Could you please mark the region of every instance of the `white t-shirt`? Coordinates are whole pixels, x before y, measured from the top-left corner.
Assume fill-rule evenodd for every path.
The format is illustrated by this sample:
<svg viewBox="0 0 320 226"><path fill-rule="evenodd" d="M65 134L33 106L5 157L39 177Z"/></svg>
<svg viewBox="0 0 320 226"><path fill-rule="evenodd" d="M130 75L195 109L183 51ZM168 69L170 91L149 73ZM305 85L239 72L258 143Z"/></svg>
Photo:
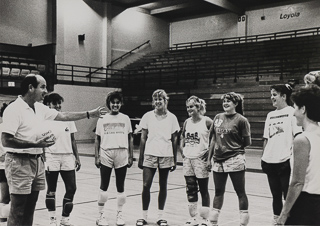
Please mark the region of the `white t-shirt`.
<svg viewBox="0 0 320 226"><path fill-rule="evenodd" d="M71 139L71 134L77 132L77 130L74 122L72 121L46 121L45 123L49 131L55 136L56 140L55 139L55 144L45 149L46 154L47 153L56 154L73 154L72 144Z"/></svg>
<svg viewBox="0 0 320 226"><path fill-rule="evenodd" d="M35 142L44 134L48 132L48 130L45 126L44 120L54 120L59 113L55 109L51 109L41 103L36 102L34 105L35 111L19 96L16 100L9 105L4 112L3 119L3 132L10 134L19 139L27 141L31 141ZM39 154L43 153L42 148L24 148L26 149L7 148L7 152L27 153L32 154Z"/></svg>
<svg viewBox="0 0 320 226"><path fill-rule="evenodd" d="M181 130L177 119L175 115L168 111L167 112L167 117L160 120L157 119L154 111L150 111L145 113L142 118L139 124L140 127L148 130L147 139L145 149L145 154L151 155L159 157L173 157L173 151L171 139L171 135L176 132Z"/></svg>
<svg viewBox="0 0 320 226"><path fill-rule="evenodd" d="M104 150L111 149L128 149L129 144L128 143L128 133L132 133L132 129L131 122L128 116L122 113L118 113L117 115L113 115L107 114L102 117L104 118L99 118L97 122L96 130L96 134L100 136L101 138L100 148Z"/></svg>
<svg viewBox="0 0 320 226"><path fill-rule="evenodd" d="M293 115L295 109L290 106L288 106L280 110L272 111L268 113L267 118L265 122L264 133L263 137L268 139L267 144L265 147L264 152L262 158L263 161L269 163L279 163L284 162L290 158L292 153L292 149L293 139L296 134L303 131L301 127L297 126L296 119Z"/></svg>
<svg viewBox="0 0 320 226"><path fill-rule="evenodd" d="M306 170L305 182L302 191L304 191L310 194L313 194L320 195L320 186L319 182L320 174L320 153L319 149L320 145L320 129L316 130L318 131L307 132L303 132L303 135L309 140L311 149L310 149L308 166Z"/></svg>
<svg viewBox="0 0 320 226"><path fill-rule="evenodd" d="M188 158L198 158L198 157L203 155L207 150L208 152L209 140L209 130L207 127L206 122L208 117L207 116L203 116L201 120L195 124L192 120L192 118L188 118L186 121L185 127L184 142L185 146L183 149L183 154Z"/></svg>

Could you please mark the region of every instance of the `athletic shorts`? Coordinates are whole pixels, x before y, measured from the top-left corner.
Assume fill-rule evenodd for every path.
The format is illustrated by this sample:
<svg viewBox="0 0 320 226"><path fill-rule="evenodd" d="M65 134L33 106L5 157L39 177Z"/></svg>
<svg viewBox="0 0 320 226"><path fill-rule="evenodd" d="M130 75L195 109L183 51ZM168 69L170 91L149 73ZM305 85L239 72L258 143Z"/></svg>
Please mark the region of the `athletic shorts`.
<svg viewBox="0 0 320 226"><path fill-rule="evenodd" d="M215 161L213 164L212 170L215 172L222 172L220 173L227 172L233 172L242 171L246 169L245 162L246 162L244 154L239 154L235 156L228 159L224 161L218 161L220 162Z"/></svg>
<svg viewBox="0 0 320 226"><path fill-rule="evenodd" d="M145 154L144 157L143 165L144 167L153 168L157 168L161 169L166 168L170 168L175 165L174 162L174 157L159 157Z"/></svg>
<svg viewBox="0 0 320 226"><path fill-rule="evenodd" d="M33 191L37 191L44 190L46 186L45 183L45 177L44 162L42 157L30 157L25 155L21 156L15 154L7 153L5 161L5 172L7 180L9 187L10 194L29 194Z"/></svg>
<svg viewBox="0 0 320 226"><path fill-rule="evenodd" d="M209 172L206 167L207 165L207 161L200 158L189 158L185 157L183 160L183 170L184 176L194 176L197 178L208 178L209 176Z"/></svg>
<svg viewBox="0 0 320 226"><path fill-rule="evenodd" d="M268 175L280 176L281 175L290 175L291 171L290 161L289 159L284 162L280 163L268 163L261 160L261 167L264 173L265 173Z"/></svg>
<svg viewBox="0 0 320 226"><path fill-rule="evenodd" d="M128 150L126 149L112 149L104 150L100 149L100 158L101 164L102 164L110 168L114 168L117 169L126 166L128 163Z"/></svg>
<svg viewBox="0 0 320 226"><path fill-rule="evenodd" d="M72 153L68 154L56 154L46 153L46 161L47 169L45 170L52 171L68 171L75 170L75 157Z"/></svg>
<svg viewBox="0 0 320 226"><path fill-rule="evenodd" d="M0 169L0 183L3 182L7 182L7 179L5 174L5 170L4 169Z"/></svg>

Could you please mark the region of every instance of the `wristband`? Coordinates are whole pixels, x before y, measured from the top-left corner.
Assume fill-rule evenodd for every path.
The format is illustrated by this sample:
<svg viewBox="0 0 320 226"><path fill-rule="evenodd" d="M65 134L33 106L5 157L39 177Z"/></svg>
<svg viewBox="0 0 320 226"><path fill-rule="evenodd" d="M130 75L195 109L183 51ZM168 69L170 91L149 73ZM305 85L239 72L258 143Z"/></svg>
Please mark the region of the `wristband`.
<svg viewBox="0 0 320 226"><path fill-rule="evenodd" d="M87 118L90 119L90 116L88 111L85 113L87 114Z"/></svg>

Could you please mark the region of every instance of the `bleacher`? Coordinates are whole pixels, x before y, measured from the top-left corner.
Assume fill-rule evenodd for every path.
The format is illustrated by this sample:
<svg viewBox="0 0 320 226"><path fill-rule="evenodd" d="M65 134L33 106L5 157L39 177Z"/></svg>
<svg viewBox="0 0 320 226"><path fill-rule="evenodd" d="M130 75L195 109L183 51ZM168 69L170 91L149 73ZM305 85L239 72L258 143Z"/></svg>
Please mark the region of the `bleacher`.
<svg viewBox="0 0 320 226"><path fill-rule="evenodd" d="M252 130L253 146L261 148L263 143L262 138L264 123L267 113L275 108L271 105L269 88L271 84L294 82L303 85L303 77L307 72L320 69L320 27L307 29L253 36L240 37L196 42L175 44L166 51L147 54L139 60L127 66L121 70L115 70L107 68L100 68L84 67L80 65L70 65L56 64L57 83L68 84L115 87L122 88L125 100L122 110L132 118L141 118L144 113L152 109L151 102L151 96L154 89L162 88L166 90L170 98L168 109L177 116L181 126L188 116L186 111L185 102L190 95L196 95L204 99L207 103L207 116L212 118L218 113L223 111L221 104L220 96L224 93L232 91L238 92L244 96L244 105L245 115L249 120Z"/></svg>
<svg viewBox="0 0 320 226"><path fill-rule="evenodd" d="M320 60L320 35L309 36L251 43L245 43L170 50L165 52L148 55L132 65L127 66L127 70L133 70L137 73L130 75L122 87L125 97L125 103L124 112L131 117L141 117L146 111L151 110L151 93L158 88L164 88L169 94L170 99L168 109L177 116L181 124L188 117L185 106L186 99L191 95L196 95L207 102L207 111L206 115L212 118L218 113L223 111L220 98L223 93L234 91L243 94L245 115L251 124L253 142L252 146L261 148L263 143L262 138L264 124L267 113L274 109L270 100L270 84L293 82L303 84L303 75L312 70L319 70Z"/></svg>
<svg viewBox="0 0 320 226"><path fill-rule="evenodd" d="M49 89L52 90L55 79L53 70L54 60L53 49L53 45L47 45L34 47L13 45L5 44L0 44L0 86L1 94L15 94L19 93L20 84L22 80L26 75L31 73L36 74L40 74L44 76L49 84Z"/></svg>

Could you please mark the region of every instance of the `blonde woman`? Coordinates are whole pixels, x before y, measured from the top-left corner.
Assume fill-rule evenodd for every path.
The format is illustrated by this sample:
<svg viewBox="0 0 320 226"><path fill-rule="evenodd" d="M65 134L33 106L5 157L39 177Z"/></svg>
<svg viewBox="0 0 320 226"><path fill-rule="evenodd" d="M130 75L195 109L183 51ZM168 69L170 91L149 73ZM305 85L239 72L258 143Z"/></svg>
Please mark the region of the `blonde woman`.
<svg viewBox="0 0 320 226"><path fill-rule="evenodd" d="M206 111L206 105L205 101L195 96L192 96L186 100L186 106L189 117L184 123L181 135L180 150L182 150L183 162L183 170L187 189L188 209L191 218L185 223L185 226L193 226L198 225L197 214L198 209L197 205L198 201L198 192L199 190L202 198L202 206L199 211L202 219L201 224L203 226L211 224L208 220L210 201L210 196L208 190L209 172L206 165L208 156L209 138L209 131L213 121L208 117L204 115Z"/></svg>
<svg viewBox="0 0 320 226"><path fill-rule="evenodd" d="M164 218L163 215L167 194L167 182L169 171L174 171L176 167L177 145L177 137L180 130L178 121L175 115L170 112L167 108L169 98L166 92L162 89L158 89L152 93L152 103L154 110L145 113L142 118L139 125L142 129L140 145L140 153L138 167L143 170L143 181L142 202L143 214L142 218L137 220L136 225L139 226L147 224L147 218L150 201L150 190L155 173L158 168L159 174L159 185L158 208L158 215L157 224L160 226L168 226L167 222Z"/></svg>

